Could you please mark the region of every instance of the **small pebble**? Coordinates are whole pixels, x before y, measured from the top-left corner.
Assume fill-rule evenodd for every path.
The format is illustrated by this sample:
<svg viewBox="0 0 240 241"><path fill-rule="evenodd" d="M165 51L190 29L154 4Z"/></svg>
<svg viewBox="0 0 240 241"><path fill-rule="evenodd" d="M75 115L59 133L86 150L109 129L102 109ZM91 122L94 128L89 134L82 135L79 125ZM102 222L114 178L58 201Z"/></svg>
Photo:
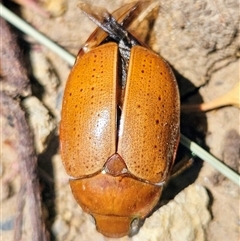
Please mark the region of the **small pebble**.
<svg viewBox="0 0 240 241"><path fill-rule="evenodd" d="M54 222L52 226L52 231L55 236L58 237L58 240L64 240L65 237L69 231L69 227L65 221L59 216L58 216Z"/></svg>

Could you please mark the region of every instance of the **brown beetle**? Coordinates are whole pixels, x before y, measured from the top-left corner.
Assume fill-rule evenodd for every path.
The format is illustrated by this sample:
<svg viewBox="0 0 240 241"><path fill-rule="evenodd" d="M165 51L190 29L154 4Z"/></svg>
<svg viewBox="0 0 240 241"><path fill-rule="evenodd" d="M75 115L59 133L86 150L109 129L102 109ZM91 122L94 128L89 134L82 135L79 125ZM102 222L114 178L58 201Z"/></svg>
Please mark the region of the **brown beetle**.
<svg viewBox="0 0 240 241"><path fill-rule="evenodd" d="M63 102L60 130L61 152L64 166L70 178L70 185L74 196L81 207L95 218L97 230L106 236L113 237L120 237L128 234L136 224L136 220L143 219L150 213L160 198L163 186L170 174L179 140L179 94L177 84L172 71L166 61L150 50L127 31L130 25L141 11L152 2L147 1L128 4L118 9L111 16L104 8L94 8L85 4L80 4L80 8L99 26L93 33L79 53L74 66L69 76L66 87Z"/></svg>

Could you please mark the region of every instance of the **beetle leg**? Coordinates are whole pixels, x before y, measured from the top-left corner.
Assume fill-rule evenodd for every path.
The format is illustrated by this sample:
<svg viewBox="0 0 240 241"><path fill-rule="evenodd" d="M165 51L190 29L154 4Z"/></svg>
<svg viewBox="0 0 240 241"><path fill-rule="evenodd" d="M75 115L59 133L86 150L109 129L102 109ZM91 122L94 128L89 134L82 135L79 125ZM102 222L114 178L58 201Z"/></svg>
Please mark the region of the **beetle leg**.
<svg viewBox="0 0 240 241"><path fill-rule="evenodd" d="M170 178L173 178L180 174L187 169L193 164L193 158L188 156L186 156L176 164L174 165L170 175Z"/></svg>

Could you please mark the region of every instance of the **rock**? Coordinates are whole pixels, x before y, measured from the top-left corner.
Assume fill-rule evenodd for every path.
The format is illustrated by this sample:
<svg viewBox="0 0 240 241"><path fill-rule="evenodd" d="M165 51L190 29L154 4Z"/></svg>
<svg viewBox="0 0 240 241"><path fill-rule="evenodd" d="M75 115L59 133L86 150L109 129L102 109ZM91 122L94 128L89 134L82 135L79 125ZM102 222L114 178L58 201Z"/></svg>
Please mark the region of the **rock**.
<svg viewBox="0 0 240 241"><path fill-rule="evenodd" d="M210 214L207 208L209 202L209 198L206 191L204 187L194 184L187 188L177 195L174 199L154 213L151 217L147 219L137 235L132 238L133 241L147 240L152 241L164 240L165 241L205 241L205 229L210 220Z"/></svg>
<svg viewBox="0 0 240 241"><path fill-rule="evenodd" d="M52 17L57 17L61 15L66 11L67 7L67 1L65 0L57 0L59 1L51 0L45 0L41 2L43 3L43 5L48 12L49 12Z"/></svg>
<svg viewBox="0 0 240 241"><path fill-rule="evenodd" d="M33 70L34 76L37 81L41 86L44 90L43 93L38 93L38 95L41 94L42 99L41 99L44 104L57 119L59 119L59 114L60 116L59 110L57 107L57 99L59 83L59 78L56 70L54 65L52 63L41 51L33 50L30 55ZM35 92L39 92L37 85L35 88Z"/></svg>
<svg viewBox="0 0 240 241"><path fill-rule="evenodd" d="M69 230L69 227L65 221L59 216L58 216L54 222L52 227L52 231L54 235L59 239L57 240L64 240Z"/></svg>
<svg viewBox="0 0 240 241"><path fill-rule="evenodd" d="M32 129L34 133L35 148L36 148L37 153L39 153L43 152L47 144L46 141L50 134L54 129L56 127L56 123L52 118L48 110L37 98L32 96L25 99L22 103L25 108L29 118L29 122Z"/></svg>
<svg viewBox="0 0 240 241"><path fill-rule="evenodd" d="M10 188L11 190L10 183L8 182L2 182L1 187L1 191L0 200L1 202L7 199L10 195Z"/></svg>

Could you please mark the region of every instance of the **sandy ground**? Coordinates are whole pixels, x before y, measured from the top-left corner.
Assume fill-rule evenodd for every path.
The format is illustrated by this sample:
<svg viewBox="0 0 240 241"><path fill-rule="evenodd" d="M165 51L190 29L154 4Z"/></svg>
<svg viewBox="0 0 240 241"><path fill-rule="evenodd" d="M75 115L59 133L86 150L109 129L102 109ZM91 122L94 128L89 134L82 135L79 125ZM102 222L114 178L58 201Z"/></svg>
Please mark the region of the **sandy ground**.
<svg viewBox="0 0 240 241"><path fill-rule="evenodd" d="M231 0L177 1L171 0L166 3L160 1L160 9L152 22L144 21L136 30L140 37L144 41L156 52L160 54L168 61L175 71L179 85L182 103L187 104L207 102L227 92L239 81L239 2ZM60 120L61 102L65 84L71 68L67 63L58 56L27 36L20 36L23 41L22 50L27 57L32 94L22 99L22 105L28 115L28 119L34 135L35 147L38 157L40 180L42 191L44 217L52 240L62 241L71 240L111 240L104 237L96 231L87 214L83 212L74 199L68 184L68 178L63 168L59 152L58 131L58 125ZM132 237L125 237L118 240L193 240L204 240L215 241L228 240L235 241L239 240L240 211L239 206L239 189L236 184L224 177L208 164L198 158L194 158L193 165L169 183L159 204L160 208L155 211L144 223L138 234ZM181 115L181 132L198 143L237 172L240 171L239 161L240 145L239 110L235 107L230 106L201 114L191 113ZM51 5L51 10L60 14L63 7L65 12L59 16L51 18L46 18L31 10L23 7L19 13L30 24L63 47L75 55L95 28L94 24L76 7L79 1L72 0L67 2L65 7L61 5L63 1ZM20 186L17 160L18 154L12 145L17 137L14 126L9 125L9 120L2 118L2 128L7 128L2 137L1 162L1 180L2 184L1 199L1 234L2 240L13 240L14 221ZM110 12L130 1L124 0L114 1L100 0L94 5L105 6ZM25 210L25 224L22 240L28 240L28 216L32 210ZM182 153L191 154L180 145L179 150L179 157ZM91 4L95 1L85 1Z"/></svg>

